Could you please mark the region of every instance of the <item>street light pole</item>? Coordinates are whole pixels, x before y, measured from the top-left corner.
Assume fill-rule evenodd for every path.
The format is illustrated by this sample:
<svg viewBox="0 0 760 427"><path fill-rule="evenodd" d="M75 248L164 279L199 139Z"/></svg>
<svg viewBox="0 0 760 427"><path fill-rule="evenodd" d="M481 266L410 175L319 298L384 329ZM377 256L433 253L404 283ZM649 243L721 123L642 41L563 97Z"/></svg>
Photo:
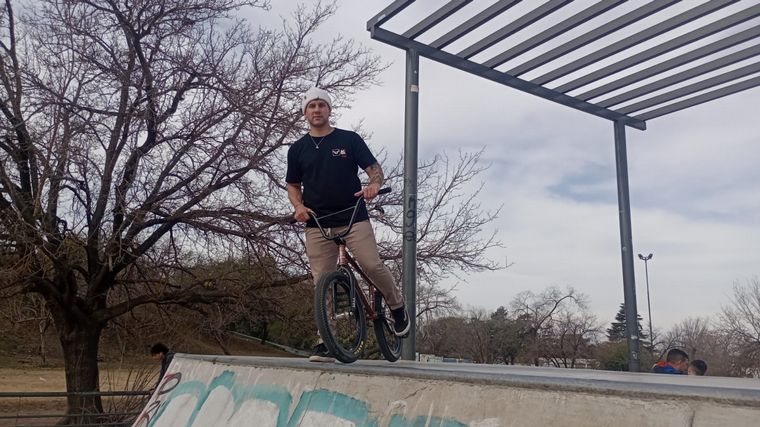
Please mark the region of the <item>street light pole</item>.
<svg viewBox="0 0 760 427"><path fill-rule="evenodd" d="M653 348L653 333L651 313L650 295L649 291L648 268L648 261L652 259L653 255L654 254L650 253L646 257L641 254L638 254L639 259L643 260L645 263L645 267L646 283L647 293L648 315L649 319L650 339L650 348Z"/></svg>

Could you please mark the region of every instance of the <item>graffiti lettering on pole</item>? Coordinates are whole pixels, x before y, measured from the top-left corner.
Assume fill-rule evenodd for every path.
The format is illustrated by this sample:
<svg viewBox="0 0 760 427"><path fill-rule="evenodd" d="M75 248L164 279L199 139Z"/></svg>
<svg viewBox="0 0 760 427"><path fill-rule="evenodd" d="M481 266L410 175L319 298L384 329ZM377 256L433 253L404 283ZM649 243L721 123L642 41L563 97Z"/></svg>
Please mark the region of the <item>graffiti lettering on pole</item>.
<svg viewBox="0 0 760 427"><path fill-rule="evenodd" d="M407 201L406 206L406 210L404 216L404 240L410 242L416 241L416 195L409 195Z"/></svg>

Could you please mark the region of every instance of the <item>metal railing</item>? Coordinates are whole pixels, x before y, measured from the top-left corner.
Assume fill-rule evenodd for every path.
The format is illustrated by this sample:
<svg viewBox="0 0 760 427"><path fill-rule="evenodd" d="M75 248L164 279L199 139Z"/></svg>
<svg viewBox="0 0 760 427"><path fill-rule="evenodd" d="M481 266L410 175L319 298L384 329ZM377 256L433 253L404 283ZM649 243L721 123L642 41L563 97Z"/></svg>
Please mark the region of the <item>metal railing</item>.
<svg viewBox="0 0 760 427"><path fill-rule="evenodd" d="M0 392L0 402L15 399L19 400L19 408L16 414L0 413L0 425L12 425L16 427L56 427L55 421L65 418L73 419L74 423L66 425L73 427L96 427L100 426L123 427L131 426L134 420L140 413L151 393L150 391L103 391L99 392ZM53 399L66 398L70 396L95 397L135 397L134 401L126 403L126 409L114 412L65 414L67 413L34 413L29 410L22 410L21 401L31 399ZM49 420L50 424L39 424ZM6 423L15 421L14 425Z"/></svg>

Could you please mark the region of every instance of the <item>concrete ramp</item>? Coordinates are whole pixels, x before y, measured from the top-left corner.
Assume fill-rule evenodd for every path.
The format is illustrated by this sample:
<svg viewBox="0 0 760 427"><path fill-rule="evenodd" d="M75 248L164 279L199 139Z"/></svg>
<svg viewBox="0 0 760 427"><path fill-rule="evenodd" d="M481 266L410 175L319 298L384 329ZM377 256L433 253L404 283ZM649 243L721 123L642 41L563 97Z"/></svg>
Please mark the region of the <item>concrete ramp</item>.
<svg viewBox="0 0 760 427"><path fill-rule="evenodd" d="M304 359L206 356L179 354L174 357L168 373L135 423L134 427L270 427L448 427L573 426L760 426L760 380L711 377L694 377L509 366L404 362L360 361L352 365L311 363Z"/></svg>

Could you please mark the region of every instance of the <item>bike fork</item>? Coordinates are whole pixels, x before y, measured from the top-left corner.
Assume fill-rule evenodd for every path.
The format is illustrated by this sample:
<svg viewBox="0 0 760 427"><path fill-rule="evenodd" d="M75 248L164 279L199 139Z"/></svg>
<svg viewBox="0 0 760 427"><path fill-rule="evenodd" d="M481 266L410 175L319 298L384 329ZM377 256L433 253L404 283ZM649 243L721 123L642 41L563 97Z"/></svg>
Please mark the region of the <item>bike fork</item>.
<svg viewBox="0 0 760 427"><path fill-rule="evenodd" d="M356 295L354 279L351 274L347 274L349 283L349 305L346 311L338 313L337 301L339 300L338 291L337 287L333 287L332 291L333 293L333 312L336 318L339 319L350 316L356 304ZM338 244L339 250L337 265L338 269L343 268L347 269L348 263L346 255L346 249L345 244Z"/></svg>

